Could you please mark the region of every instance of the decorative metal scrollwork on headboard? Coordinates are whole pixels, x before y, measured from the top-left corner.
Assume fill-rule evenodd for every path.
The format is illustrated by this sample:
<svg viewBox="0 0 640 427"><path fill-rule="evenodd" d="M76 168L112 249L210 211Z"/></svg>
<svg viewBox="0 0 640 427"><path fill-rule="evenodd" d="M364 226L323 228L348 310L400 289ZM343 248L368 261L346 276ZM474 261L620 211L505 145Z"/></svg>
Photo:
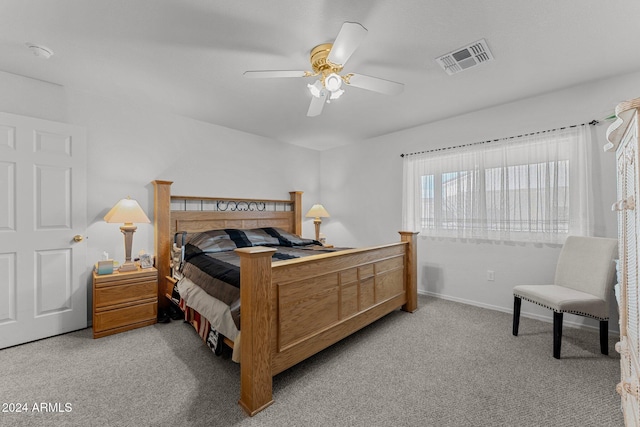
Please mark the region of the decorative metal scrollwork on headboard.
<svg viewBox="0 0 640 427"><path fill-rule="evenodd" d="M293 207L291 201L281 200L265 200L237 199L237 200L221 198L206 198L184 197L176 196L172 197L171 206L171 211L195 211L212 212L216 211L229 213L236 212L264 212L291 211Z"/></svg>
<svg viewBox="0 0 640 427"><path fill-rule="evenodd" d="M265 211L267 205L263 202L250 202L242 201L238 202L234 201L216 201L216 207L218 211Z"/></svg>

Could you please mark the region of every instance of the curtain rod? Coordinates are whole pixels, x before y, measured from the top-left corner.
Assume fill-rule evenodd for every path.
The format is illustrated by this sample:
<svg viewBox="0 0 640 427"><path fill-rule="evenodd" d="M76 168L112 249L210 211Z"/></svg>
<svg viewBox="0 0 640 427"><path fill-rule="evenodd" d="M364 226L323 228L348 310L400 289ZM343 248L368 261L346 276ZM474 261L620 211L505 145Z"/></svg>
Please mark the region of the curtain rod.
<svg viewBox="0 0 640 427"><path fill-rule="evenodd" d="M404 153L399 156L402 157L410 156L428 153L443 151L454 149L461 148L493 142L495 142L513 139L534 135L561 130L569 128L574 128L579 126L592 125L596 125L600 122L595 119L587 123L585 123L546 130L528 133L514 136L506 137L490 140L482 141L466 144L448 147L434 149L417 152L409 153Z"/></svg>

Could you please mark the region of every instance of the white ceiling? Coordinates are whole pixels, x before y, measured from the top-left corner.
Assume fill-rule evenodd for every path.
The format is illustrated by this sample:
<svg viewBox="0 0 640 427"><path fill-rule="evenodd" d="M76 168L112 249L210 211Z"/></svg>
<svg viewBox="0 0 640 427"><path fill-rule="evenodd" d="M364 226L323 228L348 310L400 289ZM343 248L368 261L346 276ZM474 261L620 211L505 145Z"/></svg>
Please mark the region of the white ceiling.
<svg viewBox="0 0 640 427"><path fill-rule="evenodd" d="M155 108L290 143L322 150L585 82L640 70L639 38L640 0L449 0L391 0L387 1L301 0L0 0L0 70L52 82L73 89ZM247 79L242 75L245 70L309 70L309 50L318 44L333 41L344 21L359 22L369 30L366 38L347 63L343 72L355 72L405 83L405 89L401 95L389 96L350 87L340 99L325 106L321 117L306 117L311 95L305 87L313 78ZM496 59L449 77L433 59L484 37ZM27 42L42 44L56 52L49 61L36 57L24 46Z"/></svg>

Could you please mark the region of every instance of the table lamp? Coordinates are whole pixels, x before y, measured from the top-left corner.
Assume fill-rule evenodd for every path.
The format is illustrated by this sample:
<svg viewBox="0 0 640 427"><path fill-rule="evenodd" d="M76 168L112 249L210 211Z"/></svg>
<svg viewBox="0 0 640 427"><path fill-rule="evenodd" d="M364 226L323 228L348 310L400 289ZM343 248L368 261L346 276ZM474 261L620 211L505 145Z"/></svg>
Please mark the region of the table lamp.
<svg viewBox="0 0 640 427"><path fill-rule="evenodd" d="M329 213L326 210L321 204L314 204L311 209L307 212L306 217L314 217L315 233L315 240L320 241L320 226L322 217L330 217Z"/></svg>
<svg viewBox="0 0 640 427"><path fill-rule="evenodd" d="M150 221L136 200L129 198L122 199L105 215L104 220L108 223L125 223L119 228L124 235L125 253L125 262L120 266L119 271L124 272L137 270L137 267L131 259L131 255L133 235L137 228L133 223L150 223Z"/></svg>

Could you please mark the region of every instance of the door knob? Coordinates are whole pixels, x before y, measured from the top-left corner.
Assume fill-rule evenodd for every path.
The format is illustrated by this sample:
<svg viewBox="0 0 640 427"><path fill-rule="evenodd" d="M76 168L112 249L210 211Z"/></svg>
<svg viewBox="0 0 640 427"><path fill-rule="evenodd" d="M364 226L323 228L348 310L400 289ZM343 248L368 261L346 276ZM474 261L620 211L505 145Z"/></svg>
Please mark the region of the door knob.
<svg viewBox="0 0 640 427"><path fill-rule="evenodd" d="M84 238L83 236L78 234L73 237L73 240L76 242L81 242L85 239Z"/></svg>

